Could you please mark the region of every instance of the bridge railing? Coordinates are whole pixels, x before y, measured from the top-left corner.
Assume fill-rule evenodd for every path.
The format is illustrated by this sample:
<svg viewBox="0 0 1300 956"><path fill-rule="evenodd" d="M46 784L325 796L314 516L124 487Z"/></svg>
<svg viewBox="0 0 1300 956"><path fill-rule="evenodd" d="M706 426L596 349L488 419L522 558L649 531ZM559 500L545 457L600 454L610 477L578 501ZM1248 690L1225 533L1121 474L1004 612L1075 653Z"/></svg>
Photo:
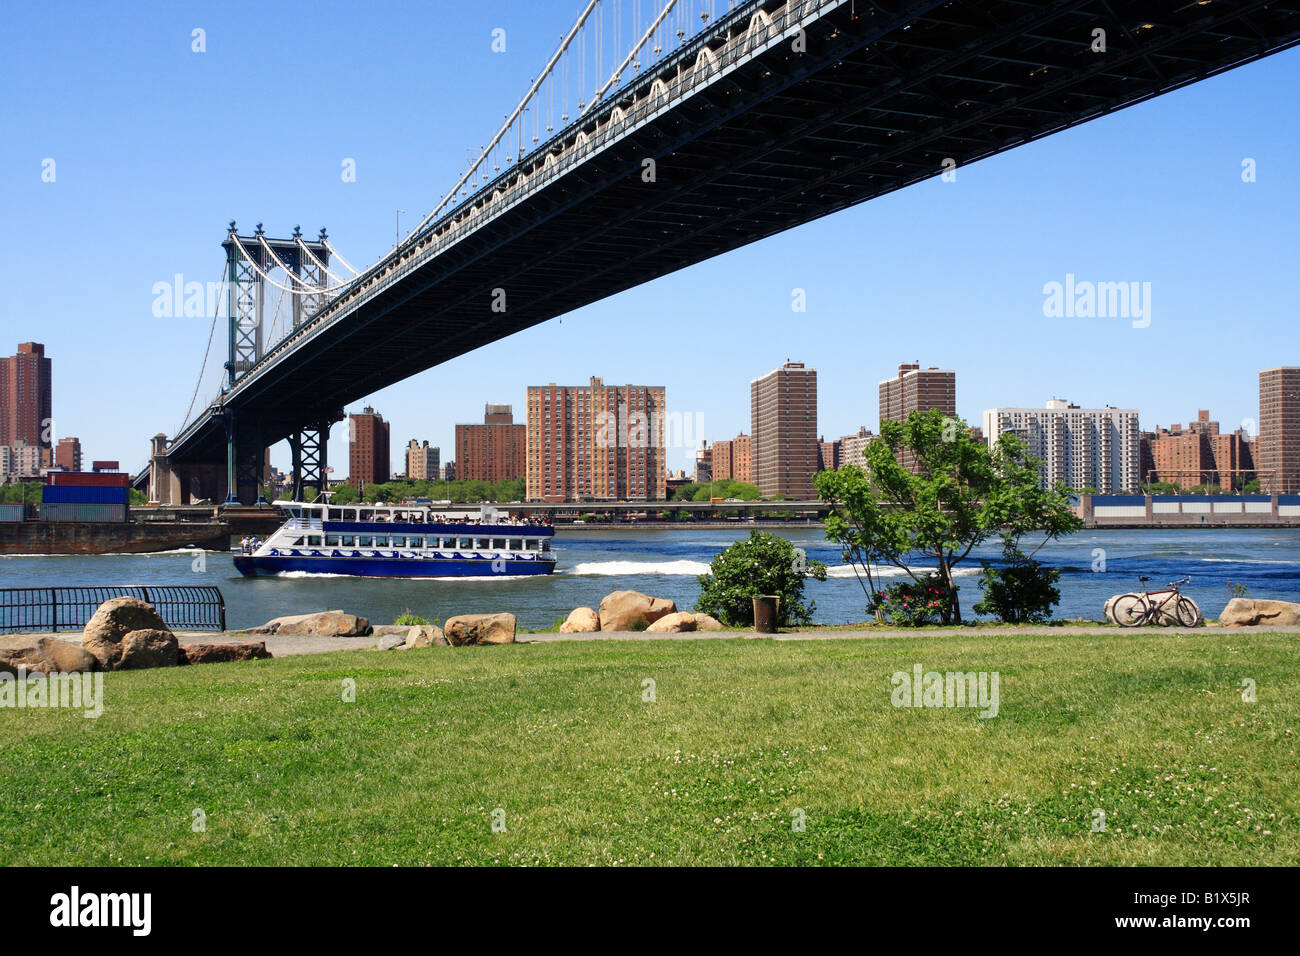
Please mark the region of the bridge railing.
<svg viewBox="0 0 1300 956"><path fill-rule="evenodd" d="M134 597L154 607L169 628L206 629L222 631L226 630L226 609L223 595L216 586L175 585L147 586L97 586L0 589L0 633L23 631L53 632L82 629L103 602L118 597Z"/></svg>

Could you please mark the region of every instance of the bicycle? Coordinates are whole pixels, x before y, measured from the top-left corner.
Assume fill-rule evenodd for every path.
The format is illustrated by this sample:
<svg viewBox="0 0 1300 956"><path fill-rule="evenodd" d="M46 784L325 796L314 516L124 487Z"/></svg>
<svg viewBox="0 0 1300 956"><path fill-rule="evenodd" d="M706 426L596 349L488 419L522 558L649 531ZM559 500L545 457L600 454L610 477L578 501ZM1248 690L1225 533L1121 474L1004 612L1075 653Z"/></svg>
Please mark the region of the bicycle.
<svg viewBox="0 0 1300 956"><path fill-rule="evenodd" d="M1179 586L1190 582L1190 576L1171 583L1166 589L1123 594L1116 599L1111 612L1117 624L1124 627L1135 627L1152 623L1165 625L1174 621L1185 627L1194 627L1200 622L1200 615L1194 603L1180 593ZM1143 583L1148 582L1150 577L1139 576L1138 580Z"/></svg>

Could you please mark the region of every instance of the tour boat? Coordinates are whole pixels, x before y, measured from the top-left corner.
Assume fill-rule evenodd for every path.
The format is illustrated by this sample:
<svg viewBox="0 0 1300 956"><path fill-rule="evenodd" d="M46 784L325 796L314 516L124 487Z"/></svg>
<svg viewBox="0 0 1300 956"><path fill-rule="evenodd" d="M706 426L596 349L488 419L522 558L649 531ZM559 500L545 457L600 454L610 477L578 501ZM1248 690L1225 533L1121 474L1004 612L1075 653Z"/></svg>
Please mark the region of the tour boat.
<svg viewBox="0 0 1300 956"><path fill-rule="evenodd" d="M389 505L313 503L275 501L290 517L278 530L256 548L240 549L234 559L235 568L246 576L272 575L291 572L393 577L423 577L504 576L548 574L554 570L556 558L550 547L554 528L507 517L486 505L477 513L453 513L448 509L438 510L432 505Z"/></svg>

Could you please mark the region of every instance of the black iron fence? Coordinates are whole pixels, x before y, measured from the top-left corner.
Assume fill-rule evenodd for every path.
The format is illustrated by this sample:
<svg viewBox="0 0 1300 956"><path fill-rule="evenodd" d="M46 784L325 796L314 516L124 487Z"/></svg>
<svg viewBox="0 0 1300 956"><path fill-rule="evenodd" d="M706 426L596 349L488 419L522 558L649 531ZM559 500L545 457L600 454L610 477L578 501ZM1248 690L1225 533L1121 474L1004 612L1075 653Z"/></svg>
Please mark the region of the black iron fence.
<svg viewBox="0 0 1300 956"><path fill-rule="evenodd" d="M152 605L170 628L226 630L226 612L224 598L216 586L172 586L103 586L0 589L0 632L78 630L83 628L98 607L105 601L119 597L133 597Z"/></svg>

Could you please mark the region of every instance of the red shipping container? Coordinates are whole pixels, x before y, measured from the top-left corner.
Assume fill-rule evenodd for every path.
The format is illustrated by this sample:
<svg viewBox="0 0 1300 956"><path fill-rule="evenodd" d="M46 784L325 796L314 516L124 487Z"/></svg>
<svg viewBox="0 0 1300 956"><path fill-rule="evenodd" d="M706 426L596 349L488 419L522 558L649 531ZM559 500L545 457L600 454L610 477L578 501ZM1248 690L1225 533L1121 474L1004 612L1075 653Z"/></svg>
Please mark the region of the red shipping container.
<svg viewBox="0 0 1300 956"><path fill-rule="evenodd" d="M126 473L64 472L52 471L47 473L48 483L52 485L67 486L130 487L130 475Z"/></svg>

